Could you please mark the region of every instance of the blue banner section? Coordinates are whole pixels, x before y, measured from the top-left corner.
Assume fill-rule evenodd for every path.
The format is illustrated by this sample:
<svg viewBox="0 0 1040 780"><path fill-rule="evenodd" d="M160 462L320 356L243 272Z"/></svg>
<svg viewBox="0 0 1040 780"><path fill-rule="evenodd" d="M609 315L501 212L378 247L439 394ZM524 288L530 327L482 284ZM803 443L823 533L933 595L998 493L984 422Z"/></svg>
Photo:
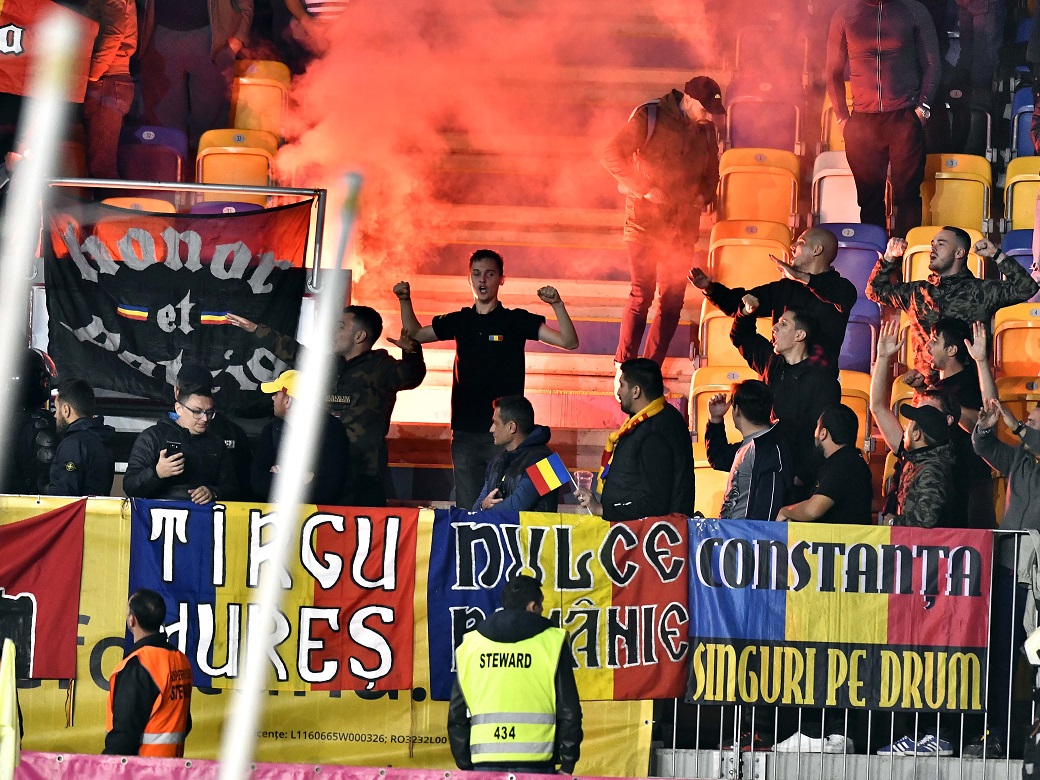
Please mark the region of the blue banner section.
<svg viewBox="0 0 1040 780"><path fill-rule="evenodd" d="M427 599L430 657L431 697L436 700L449 700L454 679L454 641L499 606L506 573L515 561L502 529L512 527L514 540L520 525L519 513L484 512L477 514L458 509L436 510L431 547Z"/></svg>
<svg viewBox="0 0 1040 780"><path fill-rule="evenodd" d="M764 578L777 576L781 572L786 576L788 524L748 520L689 519L690 596L690 636L695 637L726 637L732 639L780 641L785 638L786 616L786 589L764 587ZM770 554L770 542L778 543ZM757 540L754 548L746 540ZM755 555L754 550L766 551L761 555ZM742 587L729 587L734 583ZM735 544L733 540L745 540Z"/></svg>
<svg viewBox="0 0 1040 780"><path fill-rule="evenodd" d="M218 550L223 558L223 527L215 534L215 512L211 505L201 506L189 502L155 501L132 499L129 581L129 594L140 588L155 590L163 596L168 607L179 604L186 614L168 613L164 624L179 626L188 632L186 637L175 638L174 642L182 648L211 647L212 640L200 644L200 621L188 618L199 614L200 603L210 608L217 602L214 581L224 576L223 559L214 567L214 551ZM195 653L190 653L195 687L210 687L212 678L200 668ZM132 646L133 641L128 631L125 643L126 647ZM221 540L220 546L214 544L215 537Z"/></svg>

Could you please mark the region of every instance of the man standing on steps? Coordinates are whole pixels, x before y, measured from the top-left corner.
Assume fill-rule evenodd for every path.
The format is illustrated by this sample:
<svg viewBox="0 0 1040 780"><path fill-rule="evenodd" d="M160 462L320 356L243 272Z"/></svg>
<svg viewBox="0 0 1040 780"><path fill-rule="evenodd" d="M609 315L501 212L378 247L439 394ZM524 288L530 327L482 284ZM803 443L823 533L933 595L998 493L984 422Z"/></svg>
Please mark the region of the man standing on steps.
<svg viewBox="0 0 1040 780"><path fill-rule="evenodd" d="M808 312L818 320L817 344L833 373L839 371L839 356L850 314L857 299L855 285L832 268L838 249L837 237L829 231L821 228L808 228L791 246L792 257L789 263L771 255L783 278L750 289L740 288L731 289L717 282L696 266L690 269L688 278L691 284L701 290L708 300L729 316L736 315L743 303L757 302L753 314L757 317L771 317L774 325L786 309L795 308Z"/></svg>
<svg viewBox="0 0 1040 780"><path fill-rule="evenodd" d="M677 326L684 299L686 270L690 267L699 236L702 210L714 201L719 172L718 137L711 115L725 115L720 86L710 78L698 75L686 83L682 92L674 89L659 99L639 106L601 155L602 164L618 182L618 189L627 196L624 237L630 261L631 291L623 314L615 361L618 365L638 356L647 318L656 290L660 286L659 308L642 355L661 365Z"/></svg>
<svg viewBox="0 0 1040 780"><path fill-rule="evenodd" d="M547 286L537 290L538 297L552 307L560 330L547 326L545 317L520 309L508 309L500 304L498 293L504 278L503 258L491 249L479 249L469 259L469 280L474 300L473 305L454 312L436 316L428 327L419 324L411 302L410 285L407 281L398 282L392 290L400 302L403 329L419 344L447 340L456 341L451 406L452 451L456 507L470 509L480 495L488 465L498 452L491 431L494 399L524 394L525 374L525 342L531 340L568 350L578 348L578 337L562 299L554 287Z"/></svg>
<svg viewBox="0 0 1040 780"><path fill-rule="evenodd" d="M904 238L910 229L922 224L921 184L924 178L926 158L924 124L928 120L941 77L942 64L935 27L924 6L915 0L853 0L838 7L831 20L827 44L826 67L828 93L844 137L848 163L855 181L862 222L887 229L885 200L886 182L890 177L892 194L893 236ZM853 107L851 116L846 104L845 72L849 68Z"/></svg>

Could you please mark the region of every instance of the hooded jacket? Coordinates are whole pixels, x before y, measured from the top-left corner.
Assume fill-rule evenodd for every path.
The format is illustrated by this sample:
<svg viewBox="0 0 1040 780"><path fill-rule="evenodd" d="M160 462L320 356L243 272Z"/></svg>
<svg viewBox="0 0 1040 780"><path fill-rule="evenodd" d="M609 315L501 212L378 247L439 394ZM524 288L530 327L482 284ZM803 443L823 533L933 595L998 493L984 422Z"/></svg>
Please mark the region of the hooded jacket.
<svg viewBox="0 0 1040 780"><path fill-rule="evenodd" d="M935 527L946 527L945 516L948 511L952 487L953 462L954 456L952 445L946 444L910 450L901 447L899 457L904 461L897 489L897 513L892 524L898 526Z"/></svg>
<svg viewBox="0 0 1040 780"><path fill-rule="evenodd" d="M1001 530L1021 530L1040 529L1040 462L1037 455L1040 451L1040 432L1026 427L1022 441L1016 448L998 439L995 429L981 429L977 423L971 437L975 452L1006 478L1006 489L1004 510L1000 525ZM1000 545L1000 562L1009 567L1015 567L1013 545Z"/></svg>
<svg viewBox="0 0 1040 780"><path fill-rule="evenodd" d="M213 501L236 500L238 487L232 459L227 455L223 440L208 430L195 436L168 416L140 434L133 445L123 483L125 493L131 497L190 501L189 490L202 486L208 487L213 494ZM156 472L159 453L167 447L167 442L180 442L185 458L185 469L181 474L163 479Z"/></svg>
<svg viewBox="0 0 1040 780"><path fill-rule="evenodd" d="M558 764L561 771L571 775L580 757L580 746L583 738L582 723L582 711L573 671L574 662L569 640L563 643L554 678L556 698L556 724L553 766L546 766L547 773L554 773ZM549 620L538 614L517 609L505 609L494 613L478 625L475 630L491 641L502 643L517 643L538 635L553 625ZM465 770L474 769L470 751L470 718L465 698L456 678L450 700L448 718L448 739L453 756L459 768ZM480 770L493 771L499 766L494 763L481 763ZM509 770L509 765L502 765L502 771Z"/></svg>
<svg viewBox="0 0 1040 780"><path fill-rule="evenodd" d="M552 454L552 450L547 445L551 437L551 430L546 426L536 425L532 431L515 450L501 452L489 463L482 492L473 507L473 511L481 511L481 501L496 488L504 501L494 506L493 510L514 512L521 511L556 512L558 507L558 490L554 490L544 496L539 496L536 487L525 471L532 465Z"/></svg>
<svg viewBox="0 0 1040 780"><path fill-rule="evenodd" d="M706 205L713 201L719 177L718 140L714 124L690 122L679 109L683 93L673 90L657 101L657 116L651 136L647 139L648 109L641 105L603 151L601 162L627 193L624 240L641 244L662 243L678 244L692 253L699 235L701 208L695 201L699 197ZM664 203L652 203L643 197L653 187L659 188L665 195Z"/></svg>
<svg viewBox="0 0 1040 780"><path fill-rule="evenodd" d="M79 496L110 496L114 475L114 455L109 445L115 433L114 428L104 423L103 417L82 417L71 423L59 443L50 467L49 482L42 492L48 495Z"/></svg>

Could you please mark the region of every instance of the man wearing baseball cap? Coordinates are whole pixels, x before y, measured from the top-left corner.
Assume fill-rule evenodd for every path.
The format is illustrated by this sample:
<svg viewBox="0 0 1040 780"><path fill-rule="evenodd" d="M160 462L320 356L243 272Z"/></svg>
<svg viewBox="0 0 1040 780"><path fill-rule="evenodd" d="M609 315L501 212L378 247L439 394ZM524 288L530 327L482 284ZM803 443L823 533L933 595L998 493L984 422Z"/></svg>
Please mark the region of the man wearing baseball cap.
<svg viewBox="0 0 1040 780"><path fill-rule="evenodd" d="M693 264L693 256L699 236L702 209L714 201L719 166L717 133L711 117L725 113L720 86L707 76L696 76L686 83L682 91L675 89L658 99L639 106L603 152L601 162L617 181L619 191L626 195L626 219L623 233L630 260L631 292L622 316L620 336L615 361L618 365L637 356L656 289L660 285L659 311L650 331L642 356L662 364L677 326L683 302L687 269Z"/></svg>
<svg viewBox="0 0 1040 780"><path fill-rule="evenodd" d="M954 454L950 439L950 428L956 420L934 406L925 404L917 406L902 402L898 412L909 421L905 431L889 402L890 394L888 384L889 362L899 349L898 322L891 321L881 327L877 344L877 359L872 375L870 397L870 411L886 443L899 460L896 471L899 476L896 491L896 513L885 515L885 522L890 525L931 527L948 525L949 502L953 492L952 482Z"/></svg>
<svg viewBox="0 0 1040 780"><path fill-rule="evenodd" d="M322 434L314 465L315 471L310 474L306 501L310 503L345 505L351 501L350 489L351 483L349 452L350 445L344 429L339 420L326 410L322 416ZM278 469L278 457L287 415L295 397L302 386L302 373L289 369L272 381L261 384L261 390L273 396L274 417L261 432L254 455L251 479L253 491L263 500L272 501L271 489L275 473Z"/></svg>

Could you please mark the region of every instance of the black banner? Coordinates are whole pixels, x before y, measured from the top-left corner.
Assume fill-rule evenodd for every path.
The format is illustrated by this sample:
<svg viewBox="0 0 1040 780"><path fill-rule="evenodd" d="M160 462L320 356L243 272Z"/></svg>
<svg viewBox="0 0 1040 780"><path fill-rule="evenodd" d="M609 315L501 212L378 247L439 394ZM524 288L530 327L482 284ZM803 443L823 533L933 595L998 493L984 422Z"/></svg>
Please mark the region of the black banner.
<svg viewBox="0 0 1040 780"><path fill-rule="evenodd" d="M94 386L158 400L171 401L175 376L184 362L199 362L214 370L219 408L231 412L251 405L259 399L259 384L277 376L288 366L259 344L255 335L225 323L229 311L285 334L296 334L305 282L304 260L311 207L310 201L261 211L220 215L155 214L67 201L55 205L50 215L45 268L50 351L62 378L82 377Z"/></svg>

